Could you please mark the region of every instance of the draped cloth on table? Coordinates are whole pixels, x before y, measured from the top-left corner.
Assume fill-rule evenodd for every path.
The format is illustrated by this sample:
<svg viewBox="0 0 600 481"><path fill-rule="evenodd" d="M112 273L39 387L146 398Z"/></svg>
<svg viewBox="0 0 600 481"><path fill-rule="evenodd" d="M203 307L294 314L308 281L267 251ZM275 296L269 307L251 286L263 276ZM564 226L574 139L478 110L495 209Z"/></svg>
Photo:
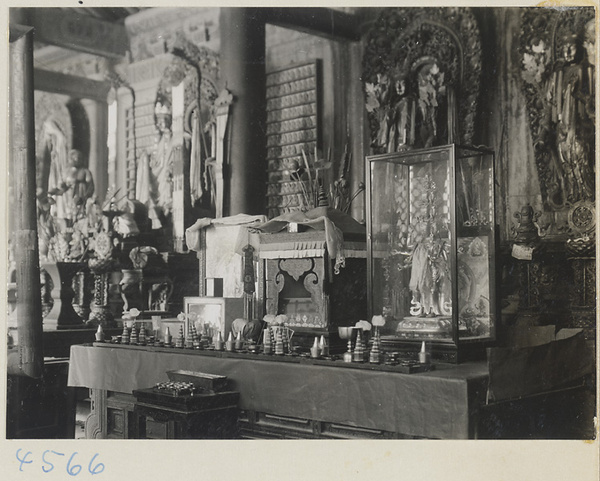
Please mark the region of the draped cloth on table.
<svg viewBox="0 0 600 481"><path fill-rule="evenodd" d="M258 235L251 232L256 226L265 222L266 218L264 215L255 215L239 214L234 216L224 217L215 219L211 218L202 218L197 220L193 225L186 229L185 235L186 237L186 243L189 249L195 251L200 251L203 247L201 243L201 230L213 225L238 226L242 226L246 228L240 230L236 244L235 252L241 255L244 254L242 250L246 245L250 244L258 251Z"/></svg>
<svg viewBox="0 0 600 481"><path fill-rule="evenodd" d="M227 376L232 390L240 391L239 409L297 418L311 419L401 433L412 436L433 438L456 439L468 439L477 408L484 403L487 381L487 363L466 363L419 374L409 374L344 367L334 361L327 365L313 365L310 360L297 359L293 362L276 361L270 356L232 355L211 351L194 352L173 349L166 353L140 349L116 348L107 345L103 347L71 346L68 385L128 393L168 380L167 371L180 369Z"/></svg>
<svg viewBox="0 0 600 481"><path fill-rule="evenodd" d="M318 207L303 213L299 211L284 214L273 219L261 225L254 227L259 231L265 233L276 233L285 229L290 223L294 223L308 227L312 229L325 232L326 243L329 256L335 260L335 273L339 272L339 268L345 266L345 260L343 252L344 234L365 234L365 227L359 223L350 216L336 209L328 207Z"/></svg>

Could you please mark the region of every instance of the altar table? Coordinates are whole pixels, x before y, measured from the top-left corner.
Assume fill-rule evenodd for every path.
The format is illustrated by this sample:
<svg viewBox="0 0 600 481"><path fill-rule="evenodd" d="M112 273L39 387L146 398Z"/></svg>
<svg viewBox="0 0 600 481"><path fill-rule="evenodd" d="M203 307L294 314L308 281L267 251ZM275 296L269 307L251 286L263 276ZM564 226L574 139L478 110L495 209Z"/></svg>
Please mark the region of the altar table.
<svg viewBox="0 0 600 481"><path fill-rule="evenodd" d="M96 403L104 404L111 393L120 394L114 399L116 403L126 404L133 390L148 388L159 382L168 380L166 371L181 369L227 376L230 381L230 389L240 392L239 409L255 419L266 416L269 424L280 418L289 424L305 424L306 437L315 430L315 425L328 428L330 435L349 432L346 428L356 427L357 438L362 431L368 437L380 431L383 437L465 439L475 437L478 409L485 401L488 374L485 361L455 365L438 365L434 371L411 374L352 368L339 361L323 361L318 364L284 362L262 355L240 355L233 353L172 349L155 351L150 348L101 347L76 345L71 347L68 386L90 388L95 395ZM92 421L97 427L85 430L89 437L106 437L106 407L92 404Z"/></svg>

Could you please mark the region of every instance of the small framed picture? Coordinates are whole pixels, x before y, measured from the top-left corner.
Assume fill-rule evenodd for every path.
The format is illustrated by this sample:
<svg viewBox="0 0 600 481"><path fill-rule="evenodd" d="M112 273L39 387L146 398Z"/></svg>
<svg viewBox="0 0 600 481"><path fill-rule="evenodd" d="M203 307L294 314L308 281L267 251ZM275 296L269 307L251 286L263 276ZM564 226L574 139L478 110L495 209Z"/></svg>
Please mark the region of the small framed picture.
<svg viewBox="0 0 600 481"><path fill-rule="evenodd" d="M233 319L244 317L243 298L207 297L184 297L184 310L187 333L193 323L198 333L207 335L214 339L220 332L224 340L228 334L231 330Z"/></svg>

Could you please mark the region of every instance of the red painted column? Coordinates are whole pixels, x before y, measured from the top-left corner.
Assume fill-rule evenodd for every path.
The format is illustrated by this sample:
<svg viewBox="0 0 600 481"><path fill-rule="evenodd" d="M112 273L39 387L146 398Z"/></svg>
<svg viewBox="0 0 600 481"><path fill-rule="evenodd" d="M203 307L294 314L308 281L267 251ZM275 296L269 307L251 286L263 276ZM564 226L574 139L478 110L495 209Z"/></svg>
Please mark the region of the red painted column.
<svg viewBox="0 0 600 481"><path fill-rule="evenodd" d="M265 24L259 8L220 8L221 53L220 57L222 86L233 94L234 100L230 110L225 150L225 159L229 161L224 172L225 183L224 202L224 216L241 213L252 214L266 214L266 134L265 39Z"/></svg>

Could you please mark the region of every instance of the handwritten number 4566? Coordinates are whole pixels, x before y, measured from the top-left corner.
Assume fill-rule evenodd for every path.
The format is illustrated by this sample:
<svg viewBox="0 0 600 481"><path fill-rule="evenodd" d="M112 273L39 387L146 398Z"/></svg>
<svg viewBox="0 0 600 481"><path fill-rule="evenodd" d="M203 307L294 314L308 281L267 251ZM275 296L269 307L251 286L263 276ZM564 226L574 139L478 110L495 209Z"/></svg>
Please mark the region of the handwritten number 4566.
<svg viewBox="0 0 600 481"><path fill-rule="evenodd" d="M45 450L42 455L42 470L44 473L48 473L55 469L56 456L64 457L65 453L49 450ZM79 452L73 452L69 458L66 467L67 473L71 476L77 476L82 471L83 467L79 464L75 463L74 458ZM93 475L99 474L103 472L105 468L104 464L100 462L94 464L95 459L99 456L97 452L91 459L88 466L88 471ZM24 455L20 456L21 449L19 449L16 454L17 459L20 463L19 471L23 471L23 465L32 464L34 459L28 459L29 456L32 455L31 451L27 451Z"/></svg>

